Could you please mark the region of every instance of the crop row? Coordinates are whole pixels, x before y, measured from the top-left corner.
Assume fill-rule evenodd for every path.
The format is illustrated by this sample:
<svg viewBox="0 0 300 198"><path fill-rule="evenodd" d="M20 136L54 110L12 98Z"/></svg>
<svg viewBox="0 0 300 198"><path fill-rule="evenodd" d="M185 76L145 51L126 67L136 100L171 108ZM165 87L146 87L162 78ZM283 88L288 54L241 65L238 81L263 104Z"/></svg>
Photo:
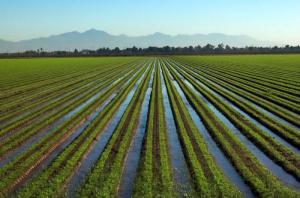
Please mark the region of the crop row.
<svg viewBox="0 0 300 198"><path fill-rule="evenodd" d="M37 133L41 130L50 125L68 112L75 108L82 103L93 96L97 93L99 93L99 88L103 92L108 89L114 80L115 79L111 79L111 80L103 84L99 87L98 86L90 90L85 94L84 94L80 97L70 101L71 103L68 104L68 106L63 106L60 111L52 112L46 114L44 110L41 114L42 115L37 114L33 114L31 117L33 116L39 118L44 114L47 116L43 119L41 120L36 124L34 125L32 124L22 128L19 131L15 132L2 141L1 144L4 147L1 147L1 152L3 156L3 152L11 149L15 147L13 145L17 146L33 135ZM3 133L7 131L9 131L16 127L17 127L18 122L16 122L13 126L13 127L8 128L8 130L3 129ZM27 120L23 121L24 123L28 122L29 117ZM129 72L130 76L131 72Z"/></svg>
<svg viewBox="0 0 300 198"><path fill-rule="evenodd" d="M22 174L33 171L35 167L48 157L57 148L67 139L78 129L80 128L83 123L89 119L89 115L100 105L120 86L129 78L125 78L124 80L116 84L117 85L107 90L89 105L84 108L73 115L65 122L56 128L56 130L51 133L46 135L44 138L32 145L28 150L24 152L20 155L13 161L0 169L0 175L1 179L0 188L1 192L5 192L9 190L13 189L15 182L19 180L16 178L22 178ZM16 170L11 173L11 169ZM22 162L21 164L18 162Z"/></svg>
<svg viewBox="0 0 300 198"><path fill-rule="evenodd" d="M273 196L277 195L281 196L292 197L298 194L282 185L277 178L272 175L266 168L259 163L259 162L249 151L237 138L216 116L209 108L206 103L199 98L171 69L170 73L171 72L186 96L193 106L196 111L202 119L205 126L214 139L231 161L234 166L256 194L263 197L268 195Z"/></svg>
<svg viewBox="0 0 300 198"><path fill-rule="evenodd" d="M225 70L221 70L219 71L214 68L206 67L203 68L203 65L200 70L214 75L220 75L234 81L246 86L251 86L253 89L262 94L268 94L272 97L276 99L277 97L285 100L286 101L296 105L300 103L300 101L298 97L297 91L280 87L270 83L263 83L258 81L252 80L252 76L246 77L244 77L237 73L235 74L234 72Z"/></svg>
<svg viewBox="0 0 300 198"><path fill-rule="evenodd" d="M288 100L280 98L282 97L284 93L280 93L276 95L274 94L275 92L269 89L265 91L262 91L256 87L251 84L240 82L239 78L232 78L231 76L227 76L222 73L216 73L216 72L212 74L216 78L235 86L252 94L254 94L264 99L274 103L294 112L299 113L300 109L299 105L297 103L293 102L290 101L291 97L286 96L285 98L288 98ZM212 75L211 74L209 71L201 70L203 73ZM297 101L297 97L295 100Z"/></svg>
<svg viewBox="0 0 300 198"><path fill-rule="evenodd" d="M98 77L111 73L111 71L109 72L101 73L99 72L90 74L87 76L80 76L67 81L65 83L61 83L50 88L46 88L44 91L40 91L36 93L32 94L28 94L19 96L19 98L11 98L11 103L7 102L6 101L2 108L4 110L2 111L7 113L11 111L15 111L18 106L26 107L26 108L33 103L40 105L41 103L45 101L49 101L55 98L59 97L77 87L81 87L83 85L88 84L92 82Z"/></svg>
<svg viewBox="0 0 300 198"><path fill-rule="evenodd" d="M104 109L100 113L83 132L56 157L51 164L32 181L31 181L17 193L17 196L22 197L30 197L41 196L45 197L66 195L66 187L69 179L76 170L76 169L80 163L84 158L88 152L93 149L94 142L99 138L101 138L101 134L104 129L108 125L114 114L115 114L121 103L129 92L137 82L137 81L142 75L145 70L142 70L137 76L130 80L128 84L126 82L124 87ZM49 181L51 182L49 186Z"/></svg>
<svg viewBox="0 0 300 198"><path fill-rule="evenodd" d="M87 177L85 184L80 188L79 195L81 197L92 197L97 196L110 197L116 195L118 186L122 175L122 168L133 136L136 130L139 114L141 107L150 79L153 66L149 69L139 85L128 107L122 117L112 136L107 144L105 149L99 158L90 174Z"/></svg>
<svg viewBox="0 0 300 198"><path fill-rule="evenodd" d="M207 81L215 83L216 85L221 87L234 93L252 102L253 103L258 105L270 112L271 112L288 121L292 123L297 126L300 126L298 120L300 119L299 115L298 115L275 104L271 102L261 98L244 90L238 88L226 82L220 80L214 77L201 72L193 67L189 67L191 71L199 75L201 79L205 78L206 80ZM186 65L183 66L187 67Z"/></svg>
<svg viewBox="0 0 300 198"><path fill-rule="evenodd" d="M244 118L242 118L243 116L234 110L234 109L219 98L209 92L198 84L189 76L179 70L176 70L185 78L195 87L197 91L198 91L211 101L239 130L251 141L255 144L263 151L268 155L277 163L284 167L288 172L292 172L295 176L295 177L299 178L299 164L300 160L298 156L283 145L279 143L270 136L256 126L255 124ZM170 68L175 77L179 79L174 70ZM297 141L297 138L294 139Z"/></svg>
<svg viewBox="0 0 300 198"><path fill-rule="evenodd" d="M11 121L6 124L7 126L3 125L2 134L13 129L15 129L20 126L21 127L25 125L23 124L29 123L33 123L34 118L40 118L47 115L46 113L49 112L53 112L54 113L56 109L62 108L72 101L73 100L82 96L86 93L86 95L89 91L91 93L96 90L99 90L100 87L105 88L105 84L110 84L108 83L112 82L110 77L113 77L113 73L105 77L100 81L96 79L94 83L96 83L89 86L83 86L79 88L75 87L73 91L68 92L62 97L56 99L52 101L49 101L45 100L44 105L33 104L33 105L37 105L38 108L32 108L28 107L28 110L19 113L20 115L19 114L18 116L18 112L12 114L8 114L4 117L10 118L14 118ZM9 123L13 123L11 124L9 126Z"/></svg>
<svg viewBox="0 0 300 198"><path fill-rule="evenodd" d="M263 56L259 56L250 63L251 57L245 56L233 56L230 60L225 56L209 57L171 56L169 57L121 57L58 59L6 60L0 61L0 66L14 61L15 67L0 70L7 74L0 80L5 86L0 85L0 114L0 197L159 197L299 197L300 175L300 142L299 125L297 75L292 73L298 70L292 65L281 69L282 65L289 62L286 57L275 57L271 60ZM285 86L282 80L290 75ZM264 96L270 90L270 95Z"/></svg>
<svg viewBox="0 0 300 198"><path fill-rule="evenodd" d="M292 70L288 70L290 65L288 63L283 65L278 68L276 67L276 63L271 62L272 56L268 58L267 64L251 64L257 56L252 59L248 59L247 62L240 62L238 59L236 62L230 61L230 57L211 58L207 57L200 60L196 57L192 58L184 59L184 63L185 62L193 63L201 66L209 67L221 70L233 72L233 74L240 74L238 75L249 77L256 81L256 82L273 84L278 87L284 87L292 90L296 90L300 91L297 81L295 79L296 73L292 71L296 69L294 66ZM288 59L289 57L287 56L282 58ZM221 59L218 62L217 59Z"/></svg>
<svg viewBox="0 0 300 198"><path fill-rule="evenodd" d="M212 156L209 152L205 142L189 114L173 83L172 82L163 62L162 69L169 96L172 109L174 116L175 121L178 131L180 139L186 159L187 160L191 175L192 175L197 193L202 197L214 197L223 196L240 197L241 195L239 191L228 180L216 164Z"/></svg>
<svg viewBox="0 0 300 198"><path fill-rule="evenodd" d="M110 75L115 72L119 72L122 71L122 68L118 68L116 69L111 69L111 71L101 73L101 76L99 73L93 74L94 75L88 77L88 79L82 77L81 79L72 79L72 81L61 85L64 87L58 86L58 89L62 89L61 91L49 90L46 91L46 93L51 93L52 96L48 97L48 95L44 95L43 92L39 92L38 97L37 95L37 100L26 100L25 103L15 102L14 101L14 106L18 107L20 106L24 108L13 109L15 108L7 107L14 112L10 115L8 111L3 107L3 111L5 111L7 115L3 118L1 120L7 119L7 118L15 116L26 110L29 110L35 107L38 107L39 109L44 108L44 106L53 101L57 101L58 100L63 99L64 96L77 87L82 87L86 85L88 85L92 82L96 84L99 78L102 81L106 78L102 79L101 77L105 77L108 75ZM126 68L126 65L122 66ZM67 84L67 87L65 87L65 84ZM57 89L56 86L55 89Z"/></svg>
<svg viewBox="0 0 300 198"><path fill-rule="evenodd" d="M148 114L146 132L145 137L143 143L143 147L138 172L137 178L135 180L135 187L133 197L139 197L144 196L149 197L153 197L158 194L164 197L172 197L173 193L173 182L172 178L171 167L168 150L168 146L163 106L161 85L160 68L156 62L156 67L154 76L153 87L150 102L149 110Z"/></svg>
<svg viewBox="0 0 300 198"><path fill-rule="evenodd" d="M110 69L106 66L117 67L124 64L124 60L120 62L120 60L114 59L108 59L99 61L91 59L87 60L81 60L63 59L62 61L57 60L53 59L42 59L40 60L31 60L33 61L26 60L20 60L20 64L15 60L16 67L17 71L15 73L11 72L7 73L9 80L14 82L18 82L18 79L21 75L22 84L21 85L17 83L15 89L9 86L6 87L7 91L3 90L1 94L7 98L13 95L25 94L26 95L33 91L37 93L48 88L61 84L65 81L71 80L77 77L83 76L87 74L109 71ZM24 81L24 78L28 78L30 82L27 85ZM132 59L128 59L130 60L125 61L125 64L132 61ZM58 61L58 65L51 65L52 62L56 63ZM38 81L35 81L36 78L42 78ZM96 66L92 68L89 63ZM27 61L31 65L26 65ZM27 73L29 75L22 76ZM11 71L15 68L10 68ZM67 64L67 67L63 66ZM5 80L6 76L3 76ZM34 71L32 73L31 69Z"/></svg>
<svg viewBox="0 0 300 198"><path fill-rule="evenodd" d="M211 81L210 81L189 69L185 67L180 67L183 71L189 74L193 78L197 80L210 88L215 91L222 96L227 99L234 104L247 113L252 116L264 125L271 129L271 130L297 147L299 144L300 138L299 134L295 128L289 126L284 123L279 122L266 115L260 111L248 102L244 100L241 100L233 94L221 88L215 84Z"/></svg>

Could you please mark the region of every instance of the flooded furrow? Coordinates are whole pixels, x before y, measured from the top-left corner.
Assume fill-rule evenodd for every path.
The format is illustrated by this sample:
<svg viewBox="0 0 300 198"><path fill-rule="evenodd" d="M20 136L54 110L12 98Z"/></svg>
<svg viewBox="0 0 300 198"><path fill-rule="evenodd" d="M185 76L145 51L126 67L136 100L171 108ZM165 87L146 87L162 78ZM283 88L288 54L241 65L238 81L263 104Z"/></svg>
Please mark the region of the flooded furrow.
<svg viewBox="0 0 300 198"><path fill-rule="evenodd" d="M77 127L73 133L69 136L51 152L45 159L41 161L41 163L36 166L32 171L28 172L29 173L18 182L20 183L15 184L15 191L19 189L21 187L29 180L38 174L43 170L48 167L51 162L70 144L81 134L83 133L83 132L100 113L105 107L105 106L118 94L114 93L101 104L97 107L95 111L88 116L84 121L80 123L78 129Z"/></svg>
<svg viewBox="0 0 300 198"><path fill-rule="evenodd" d="M245 183L243 179L235 169L231 163L217 145L207 130L202 121L194 109L190 104L184 93L178 83L174 80L172 81L174 85L175 85L176 89L181 97L181 98L186 106L190 115L197 127L199 132L201 133L201 135L204 139L208 148L208 149L214 158L218 166L229 179L231 182L235 184L238 188L245 196L246 197L254 197L254 195L251 190L249 186ZM205 101L208 106L213 106L210 104L206 102L208 101ZM169 75L172 76L169 72L168 70Z"/></svg>
<svg viewBox="0 0 300 198"><path fill-rule="evenodd" d="M227 89L226 89L218 84L208 79L205 80L207 80L211 83L218 87L219 88L229 93L230 93L240 100L243 100L251 104L252 106L263 114L267 115L268 116L274 120L296 130L300 131L300 128L292 123L291 123L280 117L274 114L260 106L256 104L249 100L248 99L236 94L231 91ZM293 112L290 113L294 114Z"/></svg>
<svg viewBox="0 0 300 198"><path fill-rule="evenodd" d="M233 73L232 71L228 71L225 69L217 70L215 71L214 69L210 68L210 69L202 67L198 69L207 74L213 74L227 78L228 76L228 80L230 80L234 82L236 81L237 82L242 86L250 87L255 89L255 90L261 94L264 94L270 91L275 96L282 100L293 102L297 104L298 102L297 96L294 95L293 91L289 90L285 90L276 86L275 85L270 83L268 84L261 83L261 81L253 81L253 76L248 77L248 78L243 76L242 74L236 71Z"/></svg>
<svg viewBox="0 0 300 198"><path fill-rule="evenodd" d="M248 103L258 110L263 114L264 114L268 116L274 120L296 130L300 131L300 128L292 123L291 123L277 115L271 112L256 104L248 99L237 94L227 88L216 83L209 79L202 77L210 83L216 86L220 89L232 95L236 98L242 101L244 101ZM194 74L199 75L194 71L190 69L189 70ZM291 112L291 114L296 114L292 112ZM173 62L175 63L173 64L179 64L177 63Z"/></svg>
<svg viewBox="0 0 300 198"><path fill-rule="evenodd" d="M1 124L3 124L3 127L8 125L12 124L17 121L27 117L29 115L30 115L36 111L40 110L49 105L53 104L58 101L72 94L78 90L73 90L67 94L56 98L52 100L43 102L43 104L39 104L39 105L32 108L25 109L20 115L15 116L11 119L9 119L5 121L1 121ZM79 89L83 89L87 87L92 85L92 83L88 83L90 84L84 85L84 86L79 88ZM102 84L104 83L100 83L99 86Z"/></svg>
<svg viewBox="0 0 300 198"><path fill-rule="evenodd" d="M50 125L43 129L35 135L34 135L27 140L18 147L10 152L4 157L0 160L0 168L4 166L6 164L13 160L20 154L28 149L33 144L41 140L41 139L57 130L60 126L62 124L69 119L74 115L87 106L93 102L102 94L106 91L112 86L121 80L121 77L109 86L103 89L80 105L63 116Z"/></svg>
<svg viewBox="0 0 300 198"><path fill-rule="evenodd" d="M85 158L81 163L77 170L71 177L67 186L67 193L68 197L75 197L76 195L76 190L82 185L85 180L87 174L89 173L99 157L102 153L105 148L105 147L117 126L122 117L126 110L138 87L146 72L144 72L144 73L140 79L136 82L134 86L130 91L125 99L121 104L117 111L105 128L99 135L96 139L97 142L95 143L94 147L90 149L89 153L87 153Z"/></svg>
<svg viewBox="0 0 300 198"><path fill-rule="evenodd" d="M59 105L59 106L47 111L48 112L43 112L43 115L39 116L27 121L26 122L4 134L4 135L0 137L0 141L6 139L7 137L8 139L10 135L14 134L14 135L25 131L32 126L31 125L37 124L47 117L52 116L52 114L58 112L64 108L65 108L65 106L77 100L82 97L85 93L81 93L70 100L63 103ZM48 127L44 127L44 128L48 128L51 126L46 126ZM42 128L41 130L43 130ZM20 129L22 130L19 130Z"/></svg>
<svg viewBox="0 0 300 198"><path fill-rule="evenodd" d="M263 165L270 170L270 172L286 185L292 188L300 190L300 183L290 174L285 171L282 167L278 165L274 162L265 154L243 135L226 117L212 104L199 92L195 89L193 85L186 80L185 79L185 83L192 89L194 93L196 93L198 97L202 99L220 120L235 134L238 138L248 149Z"/></svg>
<svg viewBox="0 0 300 198"><path fill-rule="evenodd" d="M288 173L281 167L274 162L250 141L229 121L226 117L211 104L209 107L224 124L232 131L249 150L260 162L272 172L272 174L276 176L286 185L299 190L300 188L300 184L293 176ZM206 100L204 96L199 93L188 81L187 83L189 87L193 87L193 91L201 98Z"/></svg>
<svg viewBox="0 0 300 198"><path fill-rule="evenodd" d="M0 160L0 167L4 166L6 164L14 159L21 153L25 151L33 144L39 141L44 137L55 131L61 124L77 113L82 109L92 103L94 99L101 95L102 91L100 92L95 95L87 101L82 104L74 109L70 112L65 115L58 120L53 123L48 127L40 132L39 132L31 137L26 141L18 147L7 154L4 158Z"/></svg>
<svg viewBox="0 0 300 198"><path fill-rule="evenodd" d="M90 114L89 116L84 119L77 125L76 126L74 130L76 132L72 132L69 136L68 134L65 141L64 139L63 142L59 144L58 145L47 157L42 160L41 161L40 159L41 163L37 164L37 166L29 172L27 170L26 175L27 176L22 176L22 180L20 180L16 183L14 185L14 191L16 191L21 187L30 179L36 175L48 166L52 161L55 158L70 144L90 125L92 121L96 119L96 118L100 113L111 101L117 94L120 90L121 89L118 89L108 98L101 104L97 107L95 111ZM132 78L137 75L138 72L137 72L130 77ZM113 84L117 83L120 80L116 80ZM128 82L128 80L123 86L124 89L124 87Z"/></svg>
<svg viewBox="0 0 300 198"><path fill-rule="evenodd" d="M277 141L291 150L297 154L300 155L300 150L282 138L265 126L259 122L254 118L253 118L248 114L235 105L225 98L210 88L208 87L197 79L190 75L185 72L186 71L180 70L189 76L197 83L202 87L208 91L212 94L216 96L231 107L236 111L242 115L247 119L253 123L260 129L269 135Z"/></svg>
<svg viewBox="0 0 300 198"><path fill-rule="evenodd" d="M184 156L178 135L173 114L166 87L164 77L162 74L162 70L160 68L161 84L162 88L163 102L165 119L167 130L168 144L172 167L172 171L174 179L174 188L176 192L181 197L196 194L194 191L192 179Z"/></svg>
<svg viewBox="0 0 300 198"><path fill-rule="evenodd" d="M154 68L152 72L151 76L146 93L145 97L142 104L141 111L140 110L138 125L135 134L133 138L128 152L126 158L118 191L118 197L127 198L131 197L133 192L134 180L136 176L139 163L143 140L146 129L147 123L147 118L152 90L153 76L154 76L155 68Z"/></svg>
<svg viewBox="0 0 300 198"><path fill-rule="evenodd" d="M96 89L109 81L111 80L109 79L104 80L106 81L99 81L97 78L97 81L88 83L87 84L77 88L78 89L73 90L66 94L59 97L55 98L52 100L43 102L42 104L38 105L33 108L25 109L25 111L20 114L21 115L15 116L11 119L8 120L9 122L7 125L22 119L29 115L33 113L35 113L35 111L38 111L49 105L53 104L58 101L64 98L69 96L75 92L79 90L84 89L89 86L93 88L87 92L91 92L91 91ZM124 77L120 77L120 78L112 83L113 84L114 84L118 81ZM134 70L135 69L131 69L126 73L128 73ZM40 116L39 120L41 117L46 115L44 112L44 115ZM72 101L70 102L74 101L75 98L74 98L70 100ZM58 108L64 104L65 102L63 104L59 105L60 106L55 108ZM51 111L53 110L49 110L47 111ZM35 120L38 119L36 117ZM84 92L83 90L82 94ZM75 97L78 98L78 96Z"/></svg>

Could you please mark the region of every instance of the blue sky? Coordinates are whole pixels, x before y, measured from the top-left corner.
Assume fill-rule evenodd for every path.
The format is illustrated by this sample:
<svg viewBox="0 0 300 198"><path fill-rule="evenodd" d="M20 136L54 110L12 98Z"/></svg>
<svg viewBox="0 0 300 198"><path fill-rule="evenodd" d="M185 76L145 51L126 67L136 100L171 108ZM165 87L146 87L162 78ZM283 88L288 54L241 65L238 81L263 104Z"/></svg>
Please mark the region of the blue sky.
<svg viewBox="0 0 300 198"><path fill-rule="evenodd" d="M106 31L112 34L143 35L155 32L160 32L174 35L179 34L208 33L216 32L230 34L245 34L263 40L274 41L279 43L300 44L300 0L0 0L0 38L8 40L19 40L51 35L71 31L84 31L93 28Z"/></svg>

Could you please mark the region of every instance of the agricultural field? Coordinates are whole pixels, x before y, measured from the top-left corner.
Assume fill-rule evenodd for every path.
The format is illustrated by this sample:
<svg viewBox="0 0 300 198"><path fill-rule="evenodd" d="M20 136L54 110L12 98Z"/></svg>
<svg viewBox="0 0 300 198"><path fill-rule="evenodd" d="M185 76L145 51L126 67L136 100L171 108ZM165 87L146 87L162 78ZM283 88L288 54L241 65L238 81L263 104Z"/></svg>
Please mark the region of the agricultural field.
<svg viewBox="0 0 300 198"><path fill-rule="evenodd" d="M74 58L0 59L0 197L135 197L300 197L300 55L233 55L231 56L182 56L136 57Z"/></svg>

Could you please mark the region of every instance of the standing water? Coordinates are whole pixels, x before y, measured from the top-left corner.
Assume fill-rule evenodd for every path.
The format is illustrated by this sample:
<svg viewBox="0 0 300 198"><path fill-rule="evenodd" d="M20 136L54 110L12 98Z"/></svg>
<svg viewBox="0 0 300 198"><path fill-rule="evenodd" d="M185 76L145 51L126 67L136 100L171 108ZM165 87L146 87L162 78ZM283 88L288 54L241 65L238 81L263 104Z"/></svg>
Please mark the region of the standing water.
<svg viewBox="0 0 300 198"><path fill-rule="evenodd" d="M88 173L90 172L97 160L104 150L106 145L113 133L118 124L126 110L138 87L142 79L146 72L144 72L144 73L136 83L120 106L115 114L112 119L104 130L97 139L97 141L93 148L91 150L87 155L85 159L81 162L80 166L76 172L72 175L68 184L67 191L68 197L76 197L76 191L83 183Z"/></svg>
<svg viewBox="0 0 300 198"><path fill-rule="evenodd" d="M221 121L235 134L238 138L248 149L261 163L265 166L286 185L295 189L300 189L300 184L293 176L288 173L281 167L274 162L267 156L241 133L220 111L212 104L200 93L196 90L192 84L185 80L185 82L192 90L195 93L206 103L208 104L208 106ZM179 85L178 86L180 89Z"/></svg>
<svg viewBox="0 0 300 198"><path fill-rule="evenodd" d="M201 82L193 77L194 76L189 75L192 79L202 87L211 93L219 98L224 102L230 106L236 111L253 123L259 128L263 131L269 135L277 141L285 146L297 154L300 155L300 150L279 136L275 133L270 130L270 129L266 127L242 110L225 98L216 92L211 89ZM251 102L239 96L234 93L230 92L217 84L211 81L208 81L223 90L233 95L239 99L242 100L244 100L251 103L252 104ZM258 106L254 104L253 104L255 107L262 108ZM183 72L188 75L187 73L181 70ZM190 85L188 85L191 87L194 87ZM186 83L189 84L189 82Z"/></svg>
<svg viewBox="0 0 300 198"><path fill-rule="evenodd" d="M197 193L194 192L192 179L185 159L179 139L170 103L163 75L160 68L161 81L163 98L163 102L165 118L166 123L167 127L167 132L169 145L169 149L172 167L172 171L174 175L174 180L175 185L174 187L176 191L179 195L181 197L192 195Z"/></svg>
<svg viewBox="0 0 300 198"><path fill-rule="evenodd" d="M152 87L153 77L155 69L153 69L146 93L145 97L143 101L141 110L139 116L139 121L136 132L131 143L131 145L127 154L123 171L118 191L118 197L129 197L127 198L131 197L133 189L134 184L134 180L136 176L141 152L142 145L147 124L147 116L149 107L151 92L152 94Z"/></svg>
<svg viewBox="0 0 300 198"><path fill-rule="evenodd" d="M219 148L205 127L201 119L190 104L182 90L179 85L176 81L173 81L174 86L175 84L176 89L181 97L181 98L186 106L191 117L205 141L208 148L208 149L213 156L217 164L222 170L224 174L228 177L231 182L233 182L246 197L254 197L254 196L249 186L245 183L243 179L234 168L230 162ZM168 72L171 77L172 75Z"/></svg>

